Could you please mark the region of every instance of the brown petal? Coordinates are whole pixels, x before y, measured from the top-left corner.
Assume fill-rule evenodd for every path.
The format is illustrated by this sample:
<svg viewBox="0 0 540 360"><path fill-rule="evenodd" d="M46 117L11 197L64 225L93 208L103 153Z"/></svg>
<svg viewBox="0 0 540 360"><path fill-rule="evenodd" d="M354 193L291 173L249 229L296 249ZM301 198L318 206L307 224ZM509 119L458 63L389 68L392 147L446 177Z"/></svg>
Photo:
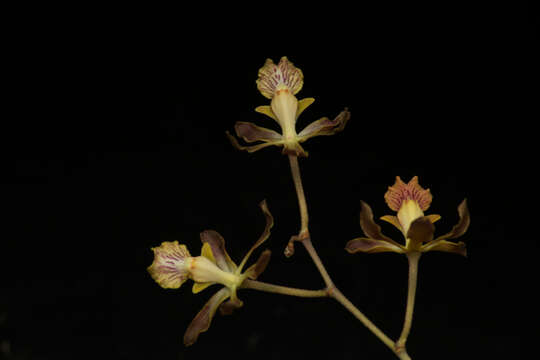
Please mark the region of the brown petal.
<svg viewBox="0 0 540 360"><path fill-rule="evenodd" d="M450 232L444 235L438 237L436 240L451 239L457 238L464 234L467 230L470 224L470 217L467 205L466 199L464 199L458 207L458 211L459 217L458 223L454 226Z"/></svg>
<svg viewBox="0 0 540 360"><path fill-rule="evenodd" d="M334 120L329 120L326 116L312 123L306 127L298 134L300 143L308 139L312 137L323 135L332 135L343 130L346 124L350 118L350 113L346 107Z"/></svg>
<svg viewBox="0 0 540 360"><path fill-rule="evenodd" d="M458 254L467 257L467 252L465 243L461 241L457 243L451 242L444 240L436 240L422 246L421 250L422 252L433 251L440 251Z"/></svg>
<svg viewBox="0 0 540 360"><path fill-rule="evenodd" d="M216 263L220 269L229 272L236 270L236 266L230 258L225 248L225 242L223 237L217 232L213 230L206 230L200 233L201 241L210 245Z"/></svg>
<svg viewBox="0 0 540 360"><path fill-rule="evenodd" d="M278 145L283 144L281 140L274 142L263 142L263 143L251 146L244 146L239 144L238 140L227 131L226 130L226 134L229 139L234 147L239 150L244 150L250 153L254 152L266 147L274 145Z"/></svg>
<svg viewBox="0 0 540 360"><path fill-rule="evenodd" d="M221 316L222 315L231 315L235 309L241 308L243 306L243 302L240 299L236 298L233 300L232 298L227 301L221 304L219 308Z"/></svg>
<svg viewBox="0 0 540 360"><path fill-rule="evenodd" d="M224 287L212 296L209 300L199 312L189 325L185 333L184 338L184 343L187 347L195 343L200 333L207 331L209 328L213 317L219 305L224 301L230 296L230 292L228 288Z"/></svg>
<svg viewBox="0 0 540 360"><path fill-rule="evenodd" d="M272 142L278 141L282 139L282 135L277 132L273 130L258 126L252 123L248 122L236 122L235 129L237 136L243 139L249 143L257 141Z"/></svg>
<svg viewBox="0 0 540 360"><path fill-rule="evenodd" d="M382 234L380 226L374 222L373 217L373 212L368 204L361 200L360 223L362 229L366 236L373 239L384 240L388 240L389 238Z"/></svg>
<svg viewBox="0 0 540 360"><path fill-rule="evenodd" d="M265 270L270 260L271 255L271 251L267 249L261 253L256 263L249 267L249 269L245 272L247 273L249 278L253 280L257 279L260 274Z"/></svg>
<svg viewBox="0 0 540 360"><path fill-rule="evenodd" d="M274 224L273 217L269 210L265 199L259 205L265 217L266 221L265 228L259 238L245 256L241 263L240 268L244 266L252 252L263 243L267 240L270 235L270 231Z"/></svg>
<svg viewBox="0 0 540 360"><path fill-rule="evenodd" d="M409 247L408 245L409 250L419 250L421 245L428 242L432 241L435 228L433 224L429 218L424 216L417 219L412 222L410 226L406 236L410 240Z"/></svg>
<svg viewBox="0 0 540 360"><path fill-rule="evenodd" d="M382 234L380 226L374 222L373 217L373 213L369 205L363 201L361 201L360 225L365 235L372 239L384 241L391 243L395 246L400 247L401 245L390 238Z"/></svg>
<svg viewBox="0 0 540 360"><path fill-rule="evenodd" d="M265 227L262 233L259 238L253 246L253 248L257 248L259 246L265 241L267 240L270 235L270 231L274 224L274 222L273 217L268 208L268 206L266 200L263 200L259 205L265 217L266 222Z"/></svg>
<svg viewBox="0 0 540 360"><path fill-rule="evenodd" d="M350 253L362 252L369 253L389 252L404 253L405 251L401 245L394 245L384 240L379 240L368 238L357 238L349 241L346 245L345 249Z"/></svg>

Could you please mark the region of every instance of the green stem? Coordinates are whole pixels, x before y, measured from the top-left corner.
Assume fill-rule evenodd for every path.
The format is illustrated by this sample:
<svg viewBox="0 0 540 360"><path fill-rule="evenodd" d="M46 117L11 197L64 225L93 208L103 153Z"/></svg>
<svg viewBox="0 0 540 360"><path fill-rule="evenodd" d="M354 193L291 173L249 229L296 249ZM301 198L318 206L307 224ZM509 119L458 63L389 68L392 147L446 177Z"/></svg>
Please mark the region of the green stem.
<svg viewBox="0 0 540 360"><path fill-rule="evenodd" d="M311 298L318 297L328 297L329 295L327 289L317 290L309 290L294 288L283 286L271 284L253 280L246 279L242 284L241 288L247 288L256 290L285 295L301 297L307 297Z"/></svg>
<svg viewBox="0 0 540 360"><path fill-rule="evenodd" d="M300 237L304 234L308 234L308 215L307 206L302 183L298 161L297 156L293 155L288 155L291 171L297 195L301 219L301 228L299 234Z"/></svg>
<svg viewBox="0 0 540 360"><path fill-rule="evenodd" d="M320 258L313 245L309 236L301 241L304 246L309 254L320 273L328 289L336 288Z"/></svg>
<svg viewBox="0 0 540 360"><path fill-rule="evenodd" d="M419 259L422 253L418 252L412 252L407 254L409 265L409 272L408 289L407 302L404 322L402 331L400 336L396 344L397 350L405 349L406 342L411 329L414 309L415 297L417 285L418 267Z"/></svg>
<svg viewBox="0 0 540 360"><path fill-rule="evenodd" d="M411 360L410 356L408 354L405 349L400 350L402 351L396 353L399 359L404 360Z"/></svg>
<svg viewBox="0 0 540 360"><path fill-rule="evenodd" d="M394 352L396 353L395 343L387 336L375 325L358 309L344 296L338 288L334 288L330 293L332 297L338 301L341 304L359 320L374 334L386 345Z"/></svg>
<svg viewBox="0 0 540 360"><path fill-rule="evenodd" d="M357 308L348 300L334 284L312 243L310 238L308 226L308 215L307 206L298 163L297 156L288 155L293 179L297 195L301 220L301 228L298 237L298 241L302 242L320 273L327 287L324 291L326 295L332 297L342 305L361 322L402 360L411 360L407 353L405 348L398 348L395 343L378 328ZM284 294L291 295L289 288L279 290ZM304 290L296 289L302 291L298 294L311 291L312 290ZM253 285L250 279L248 284Z"/></svg>

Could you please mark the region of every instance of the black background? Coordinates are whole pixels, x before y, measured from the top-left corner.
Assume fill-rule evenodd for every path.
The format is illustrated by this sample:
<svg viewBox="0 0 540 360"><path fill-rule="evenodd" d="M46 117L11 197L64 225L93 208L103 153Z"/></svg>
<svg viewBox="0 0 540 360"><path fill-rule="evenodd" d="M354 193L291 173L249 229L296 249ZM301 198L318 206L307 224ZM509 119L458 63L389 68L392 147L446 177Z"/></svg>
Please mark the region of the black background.
<svg viewBox="0 0 540 360"><path fill-rule="evenodd" d="M256 89L257 71L268 57L277 62L284 54L305 73L305 84L297 98L316 97L316 102L299 118L298 129L323 116L333 117L347 106L353 115L343 134L312 139L303 145L311 155L300 162L308 204L313 242L336 285L391 338L398 338L403 318L407 273L406 257L395 254L347 254L343 248L348 240L362 235L358 222L360 199L372 205L376 218L391 213L382 197L397 175L408 181L415 174L434 197L429 213L441 214L436 234L446 233L457 220L457 205L467 197L473 223L462 239L467 243L469 258L443 253L429 253L421 258L415 316L407 347L413 359L521 358L532 299L526 295L538 245L525 226L510 226L510 218L519 214L523 193L534 194L532 122L539 114L530 112L534 100L536 16L526 4L509 8L501 3L453 3L434 5L325 6L294 9L277 2L253 13L231 6L193 10L129 8L55 9L46 17L40 8L18 11L6 45L7 108L2 153L2 199L5 212L2 245L3 268L0 322L3 358L14 359L104 358L129 359L178 359L215 356L268 359L305 357L391 359L392 353L338 304L328 299L300 299L251 291L239 292L246 305L230 317L216 316L211 327L192 348L185 348L180 342L186 327L215 289L192 295L189 282L177 291L161 289L146 272L153 258L150 248L164 241L180 240L197 256L200 250L199 231L213 228L225 237L230 256L238 262L265 226L257 203L266 198L276 222L267 246L274 256L261 281L311 289L324 287L320 275L301 246L290 260L281 255L286 242L300 228L297 204L287 160L276 147L249 154L233 149L224 134L238 121L249 121L278 130L272 120L254 112L255 107L269 103ZM400 241L400 233L385 224L382 231Z"/></svg>

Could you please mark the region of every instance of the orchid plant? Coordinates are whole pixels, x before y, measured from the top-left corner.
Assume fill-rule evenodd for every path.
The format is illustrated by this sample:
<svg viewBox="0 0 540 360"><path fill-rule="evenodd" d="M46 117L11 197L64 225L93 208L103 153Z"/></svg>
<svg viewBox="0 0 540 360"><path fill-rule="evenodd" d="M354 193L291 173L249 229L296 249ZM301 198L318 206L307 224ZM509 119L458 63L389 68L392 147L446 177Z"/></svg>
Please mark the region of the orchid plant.
<svg viewBox="0 0 540 360"><path fill-rule="evenodd" d="M381 216L381 219L395 226L404 235L404 244L390 238L383 234L379 225L374 222L372 209L361 200L360 226L366 236L353 239L346 243L345 250L350 253L368 253L393 252L406 255L409 262L408 292L404 323L400 337L395 342L383 332L354 305L334 284L312 243L308 225L309 216L297 157L308 157L307 153L300 144L313 137L323 135L332 135L343 130L351 114L346 108L332 120L325 117L315 121L297 133L295 123L304 110L314 102L313 98L298 100L295 96L303 87L303 73L284 56L276 66L269 58L259 72L256 83L261 94L270 100L270 104L257 107L255 111L273 119L280 125L281 133L247 122L236 122L235 127L236 136L248 143L260 142L254 145L241 145L233 135L226 133L234 147L251 153L272 145L282 147L282 153L288 156L300 210L300 231L292 236L285 247L284 254L288 257L294 255L294 242L300 242L309 254L326 285L324 289L310 290L289 287L258 281L259 275L264 271L270 260L270 250L263 251L256 262L245 270L245 265L253 252L269 238L274 222L266 201L261 202L260 206L267 222L263 232L238 265L227 255L224 238L216 231L206 230L200 233L202 244L201 255L193 257L185 245L175 242L163 242L159 247L153 248L154 260L148 270L153 279L162 287L176 289L189 279L194 281L192 292L197 294L213 284L223 285L210 298L188 327L184 336L185 346L194 344L202 332L207 331L217 310L222 314L231 314L233 310L242 307L243 303L237 296L237 291L246 288L300 297L331 297L341 304L376 336L400 359L411 359L406 349L406 342L411 328L415 298L419 259L422 254L431 251L441 251L466 256L465 243L448 241L463 236L471 222L465 199L458 207L459 221L449 232L434 239L434 223L442 217L436 214L424 215L433 200L430 190L421 187L416 176L406 183L398 176L393 186L389 187L384 197L389 208L398 214Z"/></svg>

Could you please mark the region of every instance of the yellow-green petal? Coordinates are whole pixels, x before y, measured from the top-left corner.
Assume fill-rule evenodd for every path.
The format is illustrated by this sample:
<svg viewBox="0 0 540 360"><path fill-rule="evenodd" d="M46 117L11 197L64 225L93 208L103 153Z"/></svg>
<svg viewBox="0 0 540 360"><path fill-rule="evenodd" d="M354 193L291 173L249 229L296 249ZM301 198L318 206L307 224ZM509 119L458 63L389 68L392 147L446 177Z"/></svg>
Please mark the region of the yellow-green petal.
<svg viewBox="0 0 540 360"><path fill-rule="evenodd" d="M202 291L208 287L216 283L211 282L208 282L202 283L195 282L193 285L192 290L193 295Z"/></svg>
<svg viewBox="0 0 540 360"><path fill-rule="evenodd" d="M315 99L313 98L305 98L298 101L298 105L296 115L296 119L298 119L298 118L303 111L315 101Z"/></svg>
<svg viewBox="0 0 540 360"><path fill-rule="evenodd" d="M386 216L382 216L380 219L389 223L396 227L398 230L403 231L403 230L399 221L397 217L392 215L384 215Z"/></svg>
<svg viewBox="0 0 540 360"><path fill-rule="evenodd" d="M263 105L265 106L259 106L254 110L257 112L268 116L276 121L278 121L277 117L276 117L271 108L271 106L267 105Z"/></svg>
<svg viewBox="0 0 540 360"><path fill-rule="evenodd" d="M201 256L203 256L207 258L213 262L216 263L216 261L213 255L210 244L208 242L204 242L201 251Z"/></svg>
<svg viewBox="0 0 540 360"><path fill-rule="evenodd" d="M431 215L426 215L427 218L433 223L434 223L442 218L441 217L441 216L437 214L429 214Z"/></svg>

